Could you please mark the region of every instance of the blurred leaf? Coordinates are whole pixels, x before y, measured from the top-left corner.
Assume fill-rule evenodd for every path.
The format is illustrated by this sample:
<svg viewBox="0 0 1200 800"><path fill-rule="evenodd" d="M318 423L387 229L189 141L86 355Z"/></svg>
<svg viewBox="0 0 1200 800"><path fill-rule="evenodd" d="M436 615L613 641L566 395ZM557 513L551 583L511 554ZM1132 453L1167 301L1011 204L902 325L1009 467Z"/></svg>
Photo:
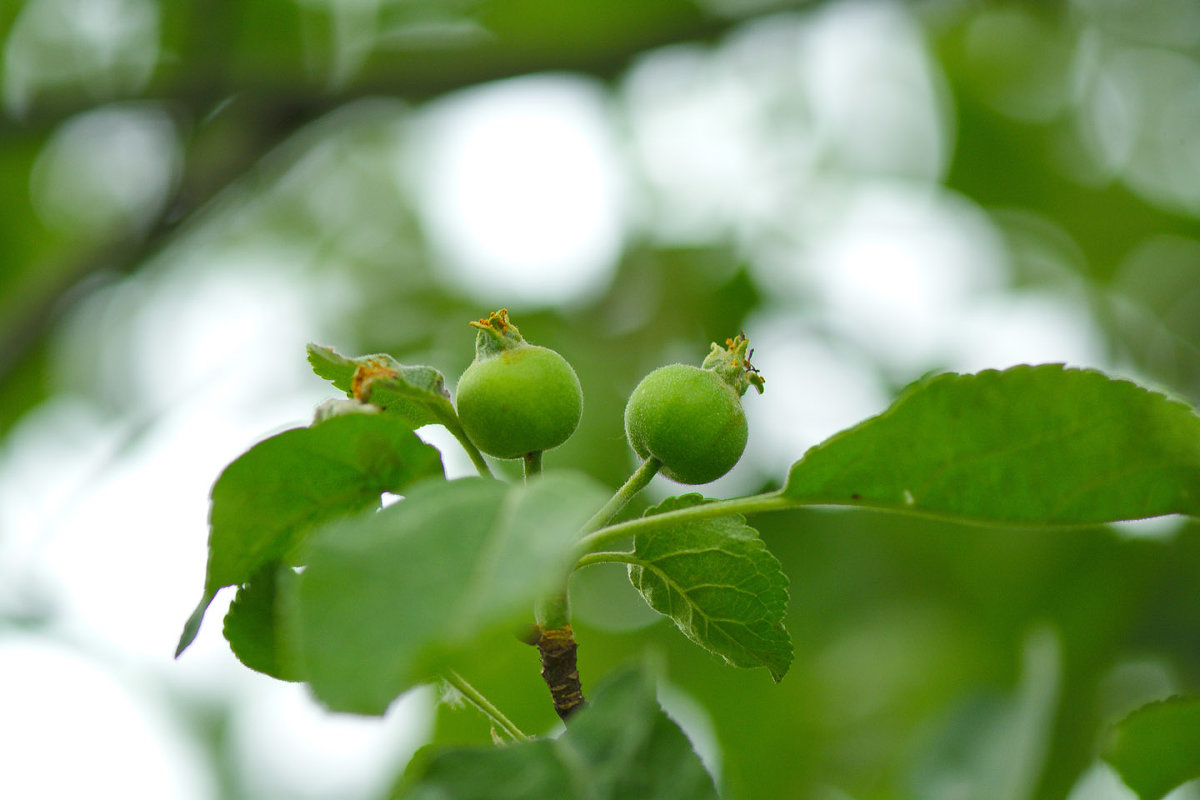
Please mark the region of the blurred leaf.
<svg viewBox="0 0 1200 800"><path fill-rule="evenodd" d="M450 749L431 754L419 753L414 760L414 774L409 788L393 796L399 800L524 800L528 798L554 798L564 800L577 797L568 767L559 756L553 741L535 741L507 747L485 747Z"/></svg>
<svg viewBox="0 0 1200 800"><path fill-rule="evenodd" d="M671 618L683 633L698 644L737 667L767 666L774 680L780 681L792 662L792 644L783 623L788 601L788 581L777 559L766 548L756 531L739 515L684 522L651 535L635 537L629 568L630 580L654 610ZM647 511L646 516L690 507L707 502L697 493L668 499Z"/></svg>
<svg viewBox="0 0 1200 800"><path fill-rule="evenodd" d="M502 624L516 625L531 614L535 601L561 587L569 569L577 531L606 498L607 492L589 479L573 473L549 473L522 486L481 479L421 483L404 500L377 513L338 521L313 534L310 561L299 583L299 620L306 672L317 696L335 710L381 714L398 694L430 676L430 662Z"/></svg>
<svg viewBox="0 0 1200 800"><path fill-rule="evenodd" d="M1022 673L1015 691L1004 695L976 693L967 697L946 721L928 756L917 761L919 766L913 778L914 795L929 800L952 798L959 800L1017 800L1033 797L1043 768L1060 698L1062 669L1061 647L1057 632L1044 627L1032 631L1025 639Z"/></svg>
<svg viewBox="0 0 1200 800"><path fill-rule="evenodd" d="M450 797L459 800L522 800L526 798L553 798L557 800L699 800L717 797L713 782L682 730L657 706L653 680L638 670L625 670L614 675L598 686L589 705L573 717L567 730L559 739L535 741L501 748L459 748L437 752L414 761L406 780L408 787L396 796L407 800L431 800Z"/></svg>
<svg viewBox="0 0 1200 800"><path fill-rule="evenodd" d="M239 588L225 618L223 632L233 652L245 666L278 679L288 681L303 680L295 654L289 650L289 639L281 629L280 601L290 595L299 576L287 565L269 564L250 581Z"/></svg>
<svg viewBox="0 0 1200 800"><path fill-rule="evenodd" d="M1200 416L1187 406L1123 380L1112 379L1098 372L1051 364L985 371L974 375L943 374L913 385L887 411L812 448L792 467L782 496L799 503L852 505L985 522L1016 524L1084 524L1178 513L1200 515Z"/></svg>
<svg viewBox="0 0 1200 800"><path fill-rule="evenodd" d="M213 486L210 516L209 554L204 596L186 625L176 653L181 653L193 640L209 603L221 587L249 582L262 566L291 557L309 530L321 522L377 505L384 491L398 491L424 478L444 475L439 450L421 441L401 420L390 416L359 414L335 417L308 428L292 429L260 442L229 465Z"/></svg>
<svg viewBox="0 0 1200 800"><path fill-rule="evenodd" d="M432 367L403 365L388 354L376 354L352 358L342 357L329 348L308 344L308 361L316 374L330 382L349 396L378 406L405 419L414 428L433 423L443 424L452 429L457 426L457 417L445 385L444 375Z"/></svg>
<svg viewBox="0 0 1200 800"><path fill-rule="evenodd" d="M1141 800L1156 800L1181 784L1200 777L1200 696L1190 695L1150 704L1138 709L1117 725L1114 736L1102 755L1120 774L1125 783L1137 793Z"/></svg>

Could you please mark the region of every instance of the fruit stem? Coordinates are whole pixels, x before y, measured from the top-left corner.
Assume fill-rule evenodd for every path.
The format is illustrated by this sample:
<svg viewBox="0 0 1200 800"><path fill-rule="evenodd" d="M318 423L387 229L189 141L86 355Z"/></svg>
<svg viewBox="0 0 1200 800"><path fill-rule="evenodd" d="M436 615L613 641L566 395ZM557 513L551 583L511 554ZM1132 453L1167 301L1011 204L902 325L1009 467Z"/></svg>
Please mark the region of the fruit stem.
<svg viewBox="0 0 1200 800"><path fill-rule="evenodd" d="M523 456L524 470L524 476L527 483L531 477L542 473L542 461L543 451L539 450L527 453Z"/></svg>
<svg viewBox="0 0 1200 800"><path fill-rule="evenodd" d="M581 529L580 535L585 535L597 530L605 525L639 492L646 486L662 466L662 461L652 456L643 461L625 483L610 499Z"/></svg>
<svg viewBox="0 0 1200 800"><path fill-rule="evenodd" d="M777 491L761 494L706 503L650 516L636 518L598 529L580 539L578 551L581 555L596 552L603 548L623 541L635 535L641 535L684 522L734 515L790 509L801 505Z"/></svg>
<svg viewBox="0 0 1200 800"><path fill-rule="evenodd" d="M457 672L451 669L446 671L443 676L444 680L461 694L463 698L489 719L494 725L502 730L515 742L528 741L532 738L526 734L517 726L480 692Z"/></svg>
<svg viewBox="0 0 1200 800"><path fill-rule="evenodd" d="M451 432L461 444L481 477L490 478L495 477L482 454L474 444L466 437L465 433L460 434L457 430L452 430Z"/></svg>

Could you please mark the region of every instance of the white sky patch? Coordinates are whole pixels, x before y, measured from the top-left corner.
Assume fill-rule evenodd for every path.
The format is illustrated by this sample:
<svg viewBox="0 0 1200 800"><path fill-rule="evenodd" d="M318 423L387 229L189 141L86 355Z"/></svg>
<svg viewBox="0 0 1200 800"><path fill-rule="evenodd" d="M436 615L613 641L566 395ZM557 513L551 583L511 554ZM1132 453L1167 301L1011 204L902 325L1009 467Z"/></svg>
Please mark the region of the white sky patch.
<svg viewBox="0 0 1200 800"><path fill-rule="evenodd" d="M140 281L95 302L114 302L120 313L86 309L57 346L67 363L84 359L97 347L97 370L125 388L111 415L67 395L32 412L0 448L0 601L6 609L48 616L49 629L94 651L114 654L114 663L92 661L96 680L118 681L127 669L173 686L180 694L218 704L254 705L265 679L237 663L223 638L220 624L233 590L225 589L210 609L196 642L178 661L171 659L183 622L203 593L210 488L224 467L254 443L282 429L308 423L317 404L336 392L308 370L303 343L321 336L319 292L293 262L291 278L282 267L287 255L264 248L223 251L198 245L191 255L205 260L199 269L152 270ZM128 797L201 798L211 795L180 792L170 784L152 784L160 772L187 777L189 765L172 761L185 745L176 730L155 731L155 746L137 757L163 761L130 763L126 752L146 738L135 729L127 737L111 721L128 719L134 727L144 724L143 710L116 708L101 694L64 700L64 686L87 685L41 669L22 689L46 709L71 708L70 728L82 718L87 744L48 745L60 768L64 752L118 765L137 780L120 784ZM288 775L259 775L263 784L284 785L297 773L312 786L333 787L327 797L365 796L364 781L391 777L423 728L376 723L377 732L350 735L358 750L343 769L303 754L307 751L334 751L345 736L345 724L299 724L295 708L275 721L292 728L277 733L298 756L261 761L257 769L287 769ZM0 797L83 796L87 790L44 791L45 774L10 770L0 777ZM93 789L107 772L74 767L67 772L85 777ZM269 738L269 713L262 713L250 739ZM315 701L298 695L289 702L310 704L310 714L325 719ZM1 728L8 729L18 719L0 707ZM318 781L307 767L319 763L327 767ZM400 704L400 717L416 708ZM206 787L203 774L190 783ZM94 717L109 727L88 726ZM144 699L152 711L160 699Z"/></svg>
<svg viewBox="0 0 1200 800"><path fill-rule="evenodd" d="M1122 780L1112 767L1105 762L1097 761L1081 775L1068 795L1066 800L1137 800L1137 796ZM1172 792L1167 798L1181 793ZM1175 800L1184 800L1182 795Z"/></svg>
<svg viewBox="0 0 1200 800"><path fill-rule="evenodd" d="M782 479L790 465L801 457L808 448L882 410L888 405L889 397L876 378L871 365L853 353L805 328L793 314L779 314L754 318L746 324L754 352L753 362L766 379L765 390L761 396L751 389L743 399L751 430L747 456L770 474Z"/></svg>
<svg viewBox="0 0 1200 800"><path fill-rule="evenodd" d="M187 264L152 283L130 326L128 358L135 359L138 399L171 407L203 398L210 403L220 394L222 401L238 403L246 414L275 420L274 424L309 424L314 409L307 406L309 396L314 403L338 393L313 376L306 360L305 344L321 335L321 289L312 283L304 269L308 256L302 249L267 243L224 248L199 246L189 252ZM294 399L313 391L298 408Z"/></svg>
<svg viewBox="0 0 1200 800"><path fill-rule="evenodd" d="M807 255L806 277L823 300L828 327L864 348L881 362L906 373L919 374L944 359L959 333L957 313L979 298L1003 288L1007 271L1005 250L999 236L983 211L963 199L935 188L909 184L880 183L855 195L835 219L833 228L815 242Z"/></svg>
<svg viewBox="0 0 1200 800"><path fill-rule="evenodd" d="M479 473L461 444L443 425L428 425L418 429L417 434L423 441L438 448L442 455L443 465L447 478L452 479L475 476Z"/></svg>
<svg viewBox="0 0 1200 800"><path fill-rule="evenodd" d="M97 797L152 798L159 800L206 800L217 795L201 758L155 704L135 692L90 658L43 639L12 635L0 637L0 664L4 665L0 691L0 749L4 754L4 769L0 771L0 796L11 798L72 798Z"/></svg>
<svg viewBox="0 0 1200 800"><path fill-rule="evenodd" d="M66 88L85 91L94 97L137 94L152 77L159 55L159 6L151 0L30 0L18 6L21 10L4 45L3 93L6 110L19 116L25 113L43 91Z"/></svg>
<svg viewBox="0 0 1200 800"><path fill-rule="evenodd" d="M959 333L947 344L950 357L945 366L951 371L972 372L990 368L1000 369L1019 364L1064 363L1070 366L1102 368L1109 364L1103 335L1083 300L1069 294L1032 291L1023 291L975 299L965 306L950 312Z"/></svg>
<svg viewBox="0 0 1200 800"><path fill-rule="evenodd" d="M2 518L16 517L37 532L22 535L36 543L23 560L28 574L47 584L57 603L56 625L80 638L168 665L183 620L200 597L203 584L210 488L226 465L256 442L285 428L309 424L315 405L335 392L310 373L303 351L307 337L319 333L307 282L286 276L269 250L220 253L203 247L207 269L154 272L135 286L136 304L111 293L95 302L114 302L126 311L118 317L85 309L59 347L67 363L79 362L96 347L94 381L115 383L103 394L122 398L116 413L80 430L79 410L68 406L43 406L29 420L31 445L0 458L0 484L22 486L21 474L42 476L36 485L14 498ZM215 607L200 635L220 637L220 617ZM59 449L47 446L76 431Z"/></svg>
<svg viewBox="0 0 1200 800"><path fill-rule="evenodd" d="M230 739L235 763L251 796L284 797L300 800L337 797L341 800L365 800L382 796L408 759L426 740L432 727L434 707L433 689L426 686L403 695L383 718L331 713L317 704L303 685L279 682L257 675L258 681L236 710Z"/></svg>
<svg viewBox="0 0 1200 800"><path fill-rule="evenodd" d="M1113 175L1120 176L1134 193L1162 209L1200 216L1200 147L1194 134L1200 114L1200 63L1190 56L1166 50L1114 44L1093 29L1081 39L1078 58L1081 93L1076 132L1083 147L1093 161L1093 181L1102 181Z"/></svg>
<svg viewBox="0 0 1200 800"><path fill-rule="evenodd" d="M646 201L647 223L661 239L674 242L701 242L730 233L740 216L777 181L784 157L780 150L764 146L761 116L762 103L747 84L747 76L714 52L695 45L666 48L651 54L636 65L624 82L622 98L630 129L632 153L652 195ZM805 137L798 130L787 151L792 158L805 148ZM761 74L763 91L777 90L775 75ZM774 156L775 175L764 174L763 154ZM811 160L799 154L801 163Z"/></svg>
<svg viewBox="0 0 1200 800"><path fill-rule="evenodd" d="M102 334L79 326L72 335L106 340L100 362L112 368L107 378L126 385L125 416L103 416L85 404L63 401L41 407L23 422L22 433L0 451L1 546L10 557L11 585L34 595L9 601L25 604L42 592L54 597L55 625L83 640L168 666L182 623L203 592L210 488L225 466L256 442L284 428L307 424L317 403L335 392L310 373L304 355L306 304L303 281L276 280L260 263L237 277L214 262L207 272L162 274L143 284L140 310L117 320L94 314L88 319L109 321ZM214 608L200 635L220 639L220 608Z"/></svg>
<svg viewBox="0 0 1200 800"><path fill-rule="evenodd" d="M735 235L757 249L763 237L805 240L823 228L832 187L885 176L922 181L938 180L944 173L952 151L953 127L946 91L917 26L901 4L833 3L805 14L777 14L740 27L716 48L689 45L660 49L637 62L625 80L620 98L628 120L632 152L647 180L643 215L655 235L668 242L707 242Z"/></svg>
<svg viewBox="0 0 1200 800"><path fill-rule="evenodd" d="M848 171L874 175L906 176L916 179L936 179L942 176L952 151L953 134L948 110L943 107L948 93L925 46L920 29L902 3L844 2L823 6L815 15L802 55L802 68L830 157Z"/></svg>
<svg viewBox="0 0 1200 800"><path fill-rule="evenodd" d="M541 75L500 82L457 93L428 107L415 123L410 165L417 183L416 205L424 218L434 251L442 258L452 284L490 305L556 304L584 298L605 286L623 246L625 179L613 136L603 87L581 77Z"/></svg>
<svg viewBox="0 0 1200 800"><path fill-rule="evenodd" d="M181 159L174 123L164 111L149 105L122 104L101 107L75 116L59 127L38 157L31 178L32 199L39 216L51 227L78 237L82 233L103 234L117 227L143 228L159 212L175 180Z"/></svg>
<svg viewBox="0 0 1200 800"><path fill-rule="evenodd" d="M168 666L184 619L202 595L206 557L208 493L217 476L227 464L266 432L223 422L193 408L160 425L140 444L116 459L90 481L78 486L41 554L43 568L55 584L61 615L60 624L75 635ZM215 607L206 621L207 634L220 638L221 615Z"/></svg>
<svg viewBox="0 0 1200 800"><path fill-rule="evenodd" d="M118 435L99 418L88 404L65 397L58 397L25 416L5 438L0 453L0 597L9 596L22 582L20 573L46 544L50 533L62 524L65 512L92 483L118 445Z"/></svg>
<svg viewBox="0 0 1200 800"><path fill-rule="evenodd" d="M317 403L338 393L312 374L305 357L305 343L322 340L330 316L343 306L338 276L314 277L307 269L312 254L270 239L226 245L201 240L173 255L178 260L172 269L149 268L140 276L97 291L65 321L54 344L60 387L98 396L115 413L155 420L169 410L189 407L214 408L233 403L239 416L256 417L266 428L283 424L308 424ZM332 297L333 312L323 303Z"/></svg>

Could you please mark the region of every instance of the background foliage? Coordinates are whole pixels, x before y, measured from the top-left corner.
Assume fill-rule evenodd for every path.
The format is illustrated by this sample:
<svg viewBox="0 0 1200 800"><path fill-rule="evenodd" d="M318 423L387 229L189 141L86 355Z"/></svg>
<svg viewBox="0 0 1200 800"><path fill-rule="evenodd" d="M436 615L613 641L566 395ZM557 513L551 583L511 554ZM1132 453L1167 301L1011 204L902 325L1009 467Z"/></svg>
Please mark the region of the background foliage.
<svg viewBox="0 0 1200 800"><path fill-rule="evenodd" d="M876 411L923 372L1063 360L1136 377L1195 405L1200 399L1200 9L1188 0L1080 0L1052 3L646 0L635 4L518 0L255 0L239 2L32 0L0 5L4 53L0 159L0 647L7 684L46 702L36 717L46 729L111 730L126 706L83 708L61 700L84 675L117 683L135 709L185 745L135 763L158 797L348 797L380 788L352 782L326 787L261 742L303 748L278 729L246 726L265 684L241 681L214 624L185 660L170 662L178 626L203 582L205 494L226 462L286 423L303 422L327 389L308 372L303 345L315 339L346 353L384 352L455 375L471 360L470 319L505 304L530 340L561 350L577 368L587 396L580 434L546 460L616 486L633 463L620 429L623 398L649 368L674 360L699 361L710 342L747 330L768 390L746 401L753 436L747 460L709 495L776 487L804 448ZM1200 539L1195 522L1043 532L971 527L867 513L803 511L751 519L789 575L795 663L781 684L699 653L673 626L641 613L619 567L585 570L574 585L585 687L647 648L659 655L675 713L712 763L725 797L1044 798L1123 796L1097 758L1110 724L1141 703L1200 688ZM498 639L481 645L468 676L526 730L545 731L555 722L530 650ZM441 705L430 719L426 741L487 744L489 729L474 713ZM0 713L4 749L73 744L31 734ZM127 730L101 772L132 762L138 738ZM391 780L400 745L360 769ZM482 207L443 193L464 173ZM73 685L29 665L69 660ZM519 110L530 127L487 127ZM483 242L483 272L472 270L471 241ZM546 163L589 191L544 177ZM483 156L454 162L453 145Z"/></svg>

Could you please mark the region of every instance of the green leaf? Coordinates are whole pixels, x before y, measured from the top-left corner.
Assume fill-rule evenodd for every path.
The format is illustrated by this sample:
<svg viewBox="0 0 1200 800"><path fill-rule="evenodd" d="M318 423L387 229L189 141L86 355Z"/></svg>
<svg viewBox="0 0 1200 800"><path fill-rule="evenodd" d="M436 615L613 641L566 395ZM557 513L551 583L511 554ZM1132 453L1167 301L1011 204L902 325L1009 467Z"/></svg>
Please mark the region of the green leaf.
<svg viewBox="0 0 1200 800"><path fill-rule="evenodd" d="M529 798L552 798L562 800L717 800L713 781L680 728L657 705L653 681L639 670L626 670L613 675L597 687L588 706L574 715L565 733L557 739L535 741L499 748L455 748L422 755L411 765L406 779L407 789L397 795L404 800L525 800Z"/></svg>
<svg viewBox="0 0 1200 800"><path fill-rule="evenodd" d="M1135 711L1116 726L1114 736L1102 755L1117 771L1125 782L1143 800L1156 800L1187 781L1200 778L1200 696L1190 695L1150 704Z"/></svg>
<svg viewBox="0 0 1200 800"><path fill-rule="evenodd" d="M376 506L385 491L399 491L421 479L444 475L439 451L421 441L401 420L383 415L354 414L332 418L310 427L288 430L254 446L224 469L213 487L210 520L209 553L204 597L185 627L177 654L188 646L197 632L206 608L221 587L246 583L265 565L291 559L309 530L326 520Z"/></svg>
<svg viewBox="0 0 1200 800"><path fill-rule="evenodd" d="M1044 364L969 375L945 374L920 382L905 392L887 411L816 446L792 467L781 496L799 504L850 505L977 521L1028 525L1095 523L1176 513L1200 515L1200 417L1187 406L1123 380L1112 379L1098 372Z"/></svg>
<svg viewBox="0 0 1200 800"><path fill-rule="evenodd" d="M245 583L264 565L290 556L310 528L331 518L375 507L383 492L400 492L418 480L444 475L439 451L387 416L352 415L333 418L311 427L289 430L261 442L230 464L213 485L210 524L208 589Z"/></svg>
<svg viewBox="0 0 1200 800"><path fill-rule="evenodd" d="M790 667L793 653L790 638L783 624L788 602L788 581L777 559L769 552L756 531L737 515L682 522L649 535L636 535L629 565L630 580L654 610L671 618L686 636L736 667L767 667L775 681L779 681ZM646 516L692 507L707 502L697 493L668 499L647 511Z"/></svg>
<svg viewBox="0 0 1200 800"><path fill-rule="evenodd" d="M452 430L457 430L458 422L443 375L433 367L404 365L388 354L375 354L352 358L341 357L331 349L310 343L307 347L308 359L315 373L351 397L379 406L387 412L402 417L414 428L439 422Z"/></svg>
<svg viewBox="0 0 1200 800"><path fill-rule="evenodd" d="M522 486L482 479L420 484L403 501L378 512L335 522L313 534L309 564L299 583L299 620L306 672L317 696L333 709L380 714L398 694L429 677L438 658L499 625L529 619L535 601L561 587L569 572L578 530L604 501L606 490L585 477L571 473L549 473Z"/></svg>
<svg viewBox="0 0 1200 800"><path fill-rule="evenodd" d="M309 344L307 348L309 362L317 375L328 380L352 398L381 407L388 415L397 417L413 428L433 423L441 424L460 442L482 475L490 476L490 470L483 456L470 440L460 422L441 373L432 367L403 365L388 354L376 354L351 359L340 356L330 348Z"/></svg>
<svg viewBox="0 0 1200 800"><path fill-rule="evenodd" d="M357 360L346 358L336 353L332 348L310 343L306 345L307 359L316 375L330 382L338 389L344 392L349 396L353 396L352 385L354 374L360 364ZM380 358L392 358L384 354L380 354Z"/></svg>
<svg viewBox="0 0 1200 800"><path fill-rule="evenodd" d="M1025 636L1018 685L1010 692L990 688L966 691L953 703L916 748L909 780L909 798L940 798L950 796L964 800L1025 800L1037 796L1036 789L1046 770L1046 762L1055 728L1055 717L1061 707L1063 662L1059 633L1047 626L1036 627ZM875 666L887 658L881 654ZM946 791L948 786L954 786L953 794Z"/></svg>
<svg viewBox="0 0 1200 800"><path fill-rule="evenodd" d="M298 576L288 565L271 564L264 568L249 582L240 587L225 617L223 632L235 655L247 667L284 681L298 681L302 679L295 652L291 649L291 638L287 636L279 603L292 595Z"/></svg>
<svg viewBox="0 0 1200 800"><path fill-rule="evenodd" d="M573 785L569 767L562 762L552 741L533 741L506 747L455 748L436 751L421 751L415 756L405 781L408 786L393 796L398 800L528 800L532 798L553 798L557 800L572 800L581 796ZM582 795L591 800L595 795Z"/></svg>

